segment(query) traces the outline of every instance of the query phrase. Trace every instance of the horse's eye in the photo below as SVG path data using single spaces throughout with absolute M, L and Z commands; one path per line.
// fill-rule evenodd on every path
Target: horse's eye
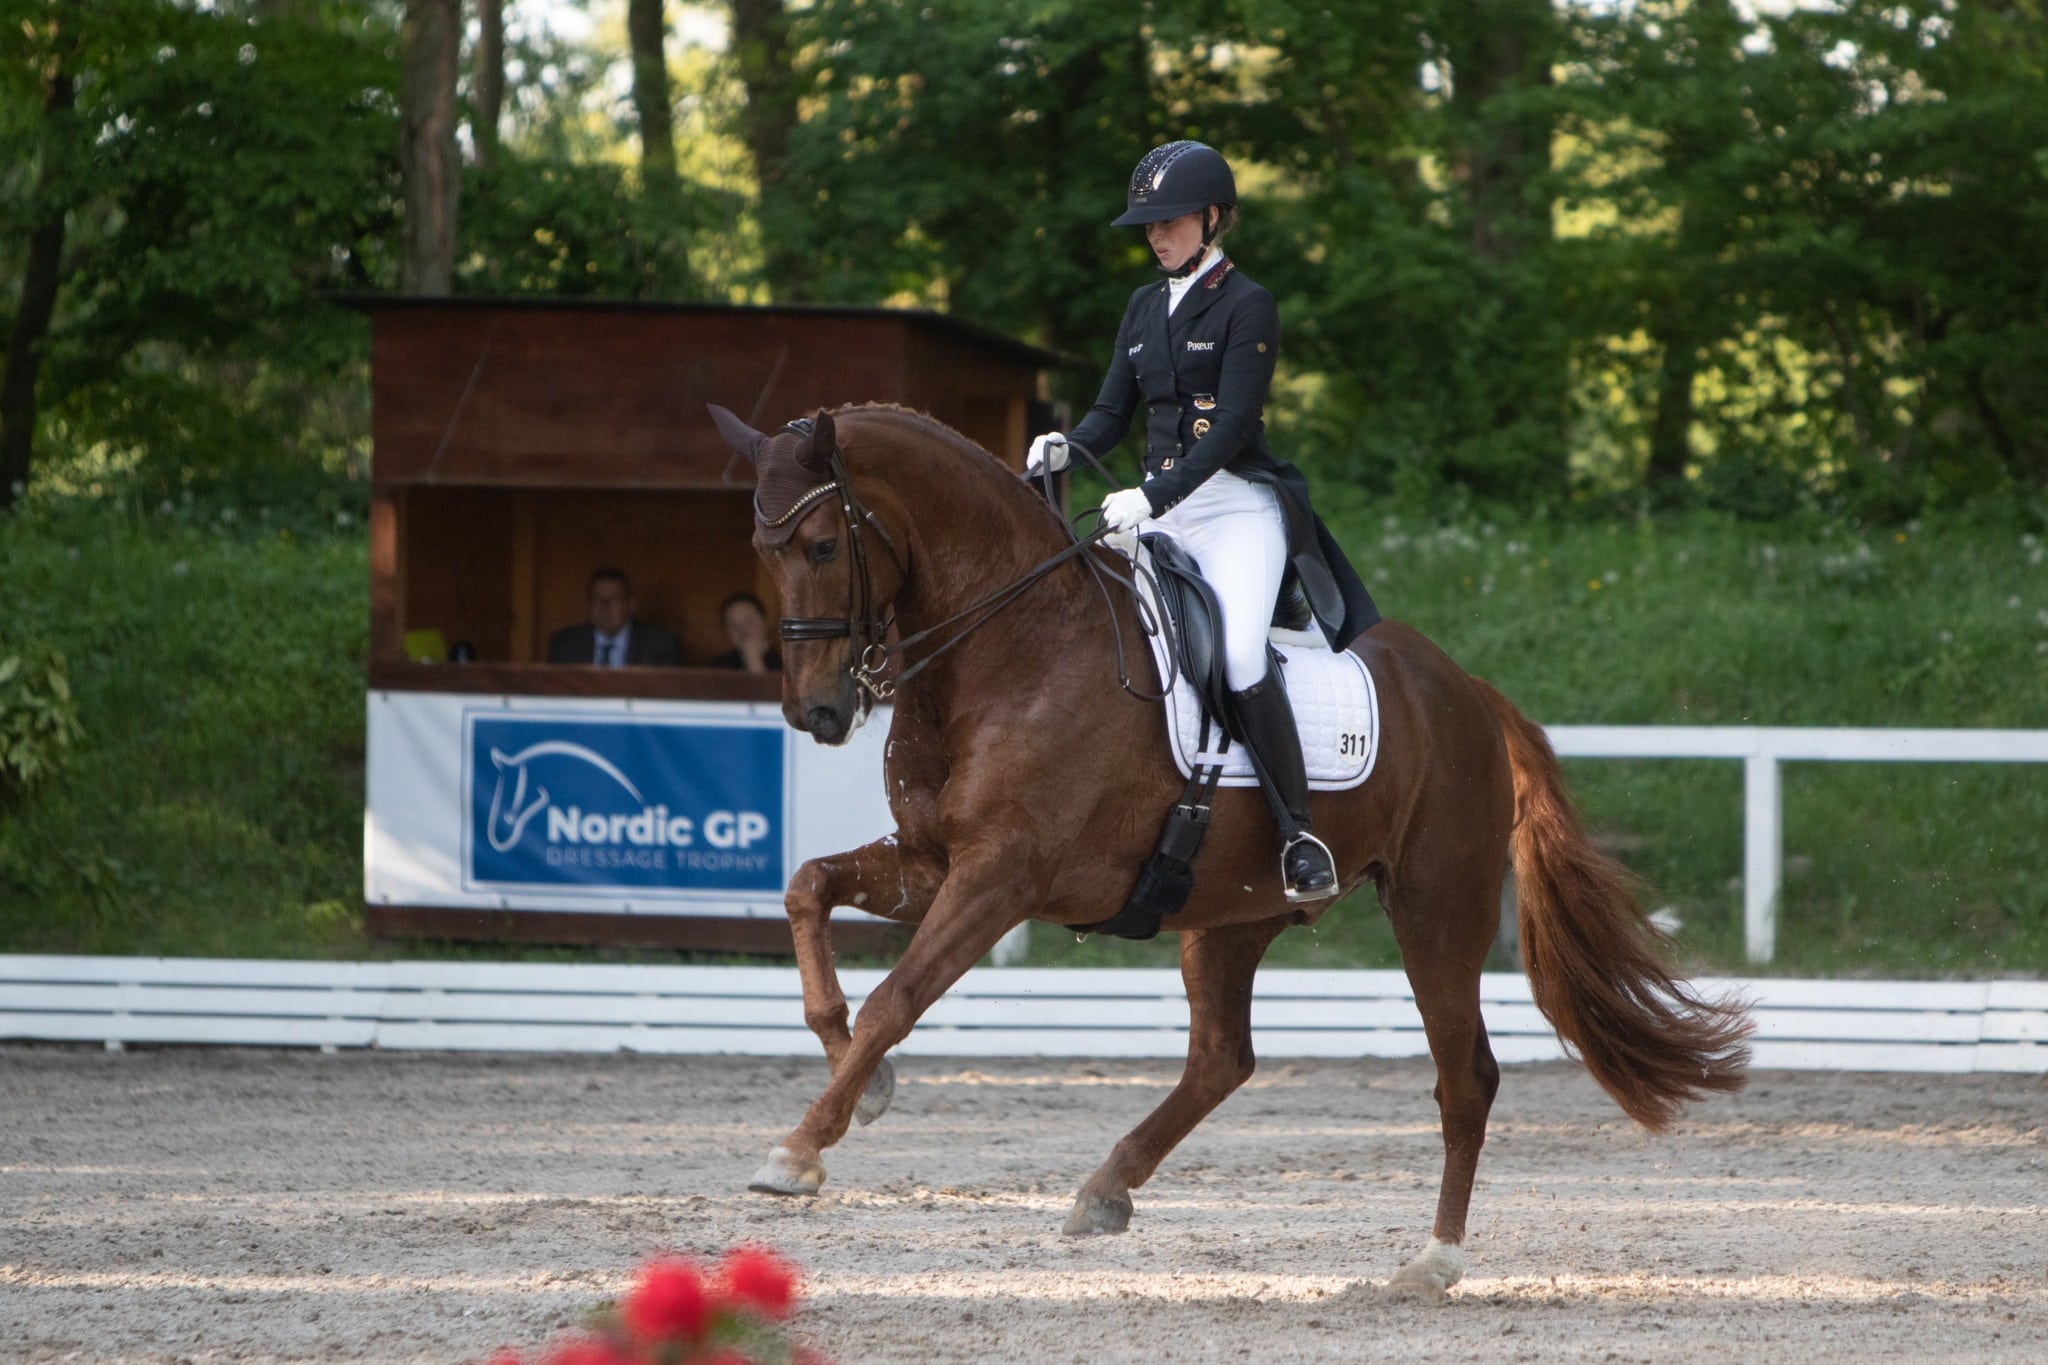
M 807 554 L 813 564 L 824 564 L 836 557 L 838 546 L 836 539 L 828 539 L 812 543 Z

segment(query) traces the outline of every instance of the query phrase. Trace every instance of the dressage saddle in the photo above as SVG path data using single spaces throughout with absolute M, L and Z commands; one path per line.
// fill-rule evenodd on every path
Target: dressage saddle
M 1191 683 L 1203 711 L 1200 749 L 1204 754 L 1220 754 L 1231 741 L 1220 605 L 1197 562 L 1175 539 L 1153 532 L 1139 538 L 1149 552 L 1163 617 L 1159 624 L 1176 668 Z M 1078 926 L 1078 931 L 1141 940 L 1157 936 L 1164 918 L 1182 909 L 1193 888 L 1192 864 L 1207 833 L 1221 762 L 1196 762 L 1183 790 L 1168 814 L 1156 850 L 1142 868 L 1130 896 L 1115 917 L 1095 924 Z M 1294 615 L 1307 616 L 1307 601 L 1298 584 L 1290 580 L 1291 593 L 1284 587 L 1274 624 L 1292 626 Z

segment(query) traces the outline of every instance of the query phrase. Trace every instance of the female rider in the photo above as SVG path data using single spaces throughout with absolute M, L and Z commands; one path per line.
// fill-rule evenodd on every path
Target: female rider
M 1026 470 L 1067 467 L 1069 440 L 1092 452 L 1106 452 L 1121 442 L 1142 405 L 1147 412 L 1143 486 L 1110 494 L 1103 504 L 1102 519 L 1114 532 L 1161 531 L 1171 535 L 1198 561 L 1221 606 L 1226 676 L 1235 715 L 1227 723 L 1252 752 L 1282 833 L 1282 876 L 1288 899 L 1302 902 L 1336 894 L 1337 878 L 1329 850 L 1312 833 L 1303 753 L 1283 680 L 1269 658 L 1267 634 L 1284 578 L 1291 570 L 1333 649 L 1341 650 L 1379 617 L 1363 584 L 1310 506 L 1305 477 L 1269 450 L 1261 416 L 1279 350 L 1278 314 L 1272 295 L 1238 271 L 1216 244 L 1237 218 L 1234 176 L 1223 156 L 1200 142 L 1176 141 L 1145 154 L 1133 173 L 1119 226 L 1142 225 L 1164 279 L 1132 293 L 1100 395 L 1071 434 L 1049 433 L 1032 441 Z

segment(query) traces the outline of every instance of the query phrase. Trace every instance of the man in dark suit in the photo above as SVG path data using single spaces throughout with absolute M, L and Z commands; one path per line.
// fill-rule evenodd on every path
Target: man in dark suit
M 561 628 L 549 636 L 546 660 L 552 664 L 578 664 L 612 668 L 632 666 L 679 666 L 682 661 L 679 640 L 672 631 L 633 619 L 634 598 L 627 575 L 617 568 L 600 568 L 592 572 L 587 587 L 588 623 Z

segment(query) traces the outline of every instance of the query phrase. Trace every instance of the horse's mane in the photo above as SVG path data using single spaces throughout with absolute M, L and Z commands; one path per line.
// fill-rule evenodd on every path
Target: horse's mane
M 995 499 L 1014 498 L 1018 506 L 1035 505 L 1062 537 L 1070 540 L 1072 534 L 1058 510 L 1030 491 L 1029 485 L 993 454 L 940 419 L 920 410 L 888 401 L 850 404 L 829 411 L 836 420 L 842 417 L 863 423 L 871 421 L 932 439 L 961 458 L 963 467 L 977 469 L 977 484 L 984 478 Z
M 871 401 L 847 405 L 831 410 L 831 416 L 884 419 L 893 425 L 910 427 L 950 443 L 964 455 L 976 456 L 1002 464 L 993 454 L 965 435 L 931 414 L 909 406 L 887 402 Z

